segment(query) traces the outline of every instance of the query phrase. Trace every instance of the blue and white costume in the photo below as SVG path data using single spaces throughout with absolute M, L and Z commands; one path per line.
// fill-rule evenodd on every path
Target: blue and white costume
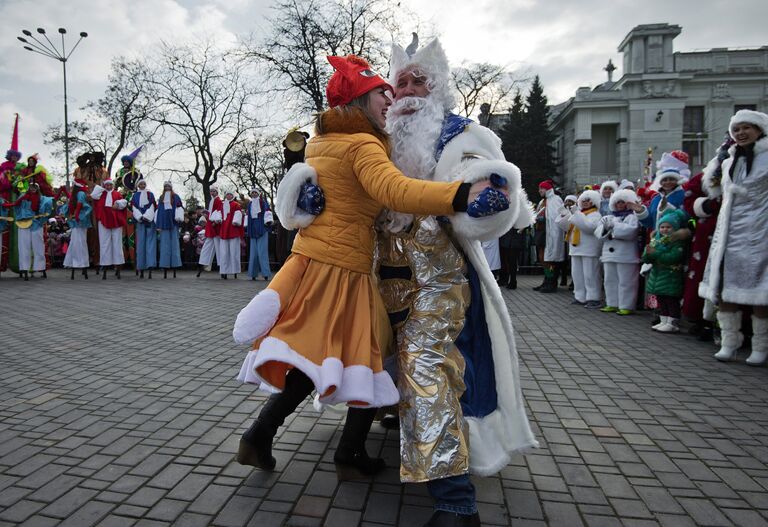
M 158 266 L 165 269 L 181 267 L 181 262 L 179 232 L 178 224 L 183 222 L 184 216 L 181 198 L 173 192 L 168 181 L 164 185 L 165 188 L 161 199 L 158 204 L 155 220 L 156 227 L 159 233 L 160 255 Z
M 63 263 L 64 267 L 82 269 L 88 268 L 90 264 L 87 242 L 87 230 L 92 227 L 92 214 L 93 208 L 87 199 L 87 187 L 84 183 L 79 185 L 79 181 L 75 180 L 73 193 L 71 199 L 62 208 L 62 214 L 68 217 L 67 222 L 70 228 L 70 238 L 68 248 Z M 71 214 L 69 207 L 73 207 Z
M 268 244 L 270 226 L 273 221 L 273 216 L 267 201 L 260 196 L 256 190 L 250 192 L 252 198 L 247 207 L 245 218 L 246 236 L 249 241 L 249 253 L 248 276 L 254 279 L 260 274 L 268 281 L 272 276 L 269 263 Z
M 157 204 L 153 193 L 146 189 L 146 182 L 142 178 L 137 185 L 138 189 L 133 195 L 131 199 L 133 217 L 135 221 L 135 241 L 136 269 L 141 271 L 157 267 L 157 237 L 155 221 L 156 208 Z

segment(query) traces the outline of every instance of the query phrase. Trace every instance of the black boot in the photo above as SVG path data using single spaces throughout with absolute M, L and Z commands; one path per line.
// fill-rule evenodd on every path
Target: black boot
M 451 512 L 443 511 L 437 511 L 436 510 L 424 527 L 482 527 L 478 513 L 471 515 L 463 515 Z
M 29 281 L 29 272 L 27 271 L 22 271 L 19 273 L 23 276 L 23 280 L 25 281 Z
M 225 280 L 227 280 L 228 279 L 226 274 L 221 274 L 221 278 Z
M 144 270 L 141 270 L 139 273 L 139 278 L 143 279 L 144 277 Z
M 175 280 L 176 276 L 176 269 L 173 269 L 173 277 Z
M 103 269 L 101 269 L 102 280 L 106 280 L 107 278 L 107 274 L 106 269 L 101 268 Z
M 556 293 L 558 288 L 557 281 L 557 276 L 549 276 L 545 281 L 545 285 L 538 291 L 541 293 Z
M 75 278 L 75 269 L 73 268 L 71 272 L 71 280 L 74 280 Z
M 547 279 L 546 275 L 544 275 L 542 283 L 538 286 L 534 287 L 533 290 L 538 291 L 540 291 L 547 283 Z
M 348 408 L 347 417 L 340 441 L 334 456 L 339 480 L 344 480 L 366 478 L 376 474 L 385 468 L 384 460 L 380 458 L 370 458 L 366 452 L 365 445 L 369 430 L 377 412 L 377 408 Z
M 167 279 L 167 267 L 166 269 L 165 267 L 164 272 L 163 278 L 166 279 Z
M 198 271 L 196 275 L 197 278 L 199 278 L 204 269 L 204 266 L 201 264 L 199 264 L 198 267 Z
M 48 271 L 44 270 L 42 272 L 42 277 L 43 279 L 47 279 L 47 272 Z
M 152 269 L 148 269 L 148 279 L 152 279 Z
M 121 279 L 121 272 L 120 268 L 116 268 L 115 273 L 117 279 Z
M 85 280 L 86 278 L 86 281 L 89 277 L 88 278 L 87 268 L 86 268 L 84 269 L 83 270 L 83 276 Z
M 271 395 L 262 408 L 258 418 L 243 435 L 240 441 L 236 460 L 243 465 L 248 465 L 267 470 L 274 470 L 276 461 L 271 452 L 273 439 L 286 417 L 290 415 L 306 398 L 314 388 L 313 382 L 303 373 L 295 367 L 286 377 L 286 384 L 283 392 Z

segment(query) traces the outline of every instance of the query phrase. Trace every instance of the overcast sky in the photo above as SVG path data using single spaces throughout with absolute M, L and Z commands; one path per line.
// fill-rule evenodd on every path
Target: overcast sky
M 676 52 L 717 47 L 757 47 L 768 44 L 765 21 L 768 17 L 766 0 L 742 0 L 735 15 L 729 2 L 646 0 L 642 2 L 623 0 L 582 0 L 578 2 L 557 0 L 401 0 L 440 36 L 452 63 L 484 61 L 527 68 L 540 75 L 551 104 L 565 101 L 579 86 L 593 86 L 607 79 L 602 68 L 610 57 L 618 68 L 615 79 L 621 76 L 621 61 L 616 48 L 628 31 L 638 24 L 667 22 L 682 25 L 683 32 L 675 41 Z M 53 38 L 58 27 L 67 27 L 70 47 L 81 30 L 89 33 L 68 64 L 69 118 L 75 121 L 80 115 L 79 107 L 103 94 L 111 58 L 117 55 L 138 56 L 162 39 L 176 41 L 210 35 L 224 45 L 235 42 L 239 36 L 263 30 L 271 1 L 259 0 L 0 0 L 0 16 L 4 30 L 0 39 L 0 148 L 3 152 L 9 147 L 13 113 L 21 114 L 21 148 L 25 155 L 40 151 L 43 164 L 59 169 L 63 164 L 52 161 L 41 135 L 48 124 L 63 123 L 62 64 L 24 50 L 16 38 L 25 29 L 44 27 Z M 403 27 L 407 33 L 415 28 Z

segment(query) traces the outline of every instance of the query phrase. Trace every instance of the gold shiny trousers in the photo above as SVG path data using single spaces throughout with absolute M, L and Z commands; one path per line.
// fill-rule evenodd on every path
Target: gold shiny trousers
M 462 329 L 470 297 L 464 258 L 450 238 L 447 225 L 442 225 L 433 217 L 416 217 L 410 231 L 396 234 L 379 234 L 376 269 L 380 279 L 380 290 L 396 331 L 398 375 L 397 382 L 401 400 L 399 407 L 400 423 L 401 481 L 406 482 L 420 482 L 469 473 L 469 432 L 459 401 L 465 389 L 463 378 L 465 365 L 463 357 L 454 343 Z

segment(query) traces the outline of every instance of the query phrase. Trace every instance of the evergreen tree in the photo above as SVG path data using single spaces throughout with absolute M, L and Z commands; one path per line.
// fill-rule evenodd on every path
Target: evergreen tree
M 536 75 L 523 105 L 521 93 L 516 94 L 507 125 L 501 130 L 502 148 L 506 159 L 520 167 L 523 177 L 523 187 L 533 202 L 538 201 L 538 185 L 541 181 L 557 178 L 557 167 L 553 145 L 554 136 L 548 128 L 549 110 L 539 77 Z

